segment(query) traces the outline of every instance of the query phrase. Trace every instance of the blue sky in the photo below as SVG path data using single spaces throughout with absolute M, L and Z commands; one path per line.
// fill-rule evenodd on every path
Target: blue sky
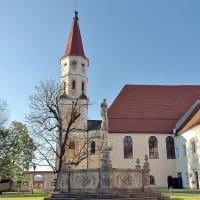
M 165 84 L 169 85 L 192 84 L 200 84 L 200 27 L 199 23 L 200 19 L 200 0 L 194 0 L 83 0 L 59 0 L 0 0 L 0 97 L 7 101 L 10 112 L 10 120 L 14 120 L 25 122 L 25 114 L 29 113 L 28 102 L 28 97 L 34 93 L 34 87 L 40 80 L 49 79 L 53 79 L 60 82 L 60 59 L 64 53 L 72 21 L 74 15 L 75 5 L 79 13 L 79 22 L 85 53 L 91 62 L 88 71 L 88 94 L 91 104 L 89 107 L 89 119 L 100 119 L 100 103 L 105 97 L 110 105 L 125 84 Z

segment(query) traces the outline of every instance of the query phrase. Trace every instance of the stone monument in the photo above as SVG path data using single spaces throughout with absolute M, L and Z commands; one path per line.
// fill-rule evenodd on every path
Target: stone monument
M 140 160 L 136 158 L 136 163 L 135 168 L 129 169 L 122 169 L 112 168 L 110 159 L 110 155 L 111 147 L 108 146 L 108 118 L 107 113 L 108 109 L 106 99 L 103 99 L 103 102 L 101 104 L 101 115 L 102 119 L 100 131 L 101 137 L 101 144 L 99 148 L 100 152 L 100 164 L 99 168 L 95 169 L 72 169 L 69 167 L 63 167 L 60 173 L 61 179 L 59 186 L 60 190 L 59 193 L 53 194 L 52 193 L 51 197 L 45 198 L 45 200 L 51 200 L 84 199 L 133 199 L 142 199 L 144 195 L 146 199 L 167 199 L 152 193 L 150 189 L 149 173 L 150 171 L 148 159 L 148 155 L 145 155 L 145 161 L 142 167 L 140 164 Z
M 112 168 L 111 162 L 110 159 L 110 155 L 111 147 L 108 147 L 108 122 L 107 111 L 108 109 L 106 99 L 103 99 L 103 102 L 101 104 L 101 115 L 102 119 L 100 133 L 101 131 L 101 138 L 100 155 L 100 168 L 103 169 L 107 169 Z

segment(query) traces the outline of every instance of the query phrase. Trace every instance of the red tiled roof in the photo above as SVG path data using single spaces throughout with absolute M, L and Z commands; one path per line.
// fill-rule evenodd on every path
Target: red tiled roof
M 81 56 L 87 59 L 84 53 L 83 45 L 82 42 L 81 35 L 79 27 L 78 18 L 78 12 L 75 11 L 75 18 L 74 16 L 73 20 L 70 33 L 68 40 L 67 45 L 65 52 L 64 57 L 67 56 L 73 55 L 74 56 Z
M 194 103 L 198 99 L 200 99 L 200 85 L 192 85 L 172 86 L 150 85 L 125 85 L 110 107 L 108 111 L 109 127 L 109 132 L 123 133 L 127 132 L 136 133 L 171 133 L 175 127 L 176 123 L 184 114 Z

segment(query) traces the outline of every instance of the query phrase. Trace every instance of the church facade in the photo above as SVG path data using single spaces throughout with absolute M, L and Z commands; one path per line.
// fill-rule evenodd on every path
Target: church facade
M 120 167 L 124 168 L 133 165 L 133 161 L 139 157 L 142 161 L 142 157 L 145 153 L 149 156 L 150 170 L 150 182 L 153 187 L 168 187 L 172 186 L 178 188 L 199 188 L 198 169 L 199 171 L 199 153 L 198 149 L 199 143 L 199 94 L 200 86 L 188 86 L 184 85 L 180 86 L 140 85 L 126 85 L 119 94 L 110 107 L 108 112 L 109 124 L 109 143 L 112 144 L 115 151 L 111 152 L 113 167 Z
M 184 85 L 180 86 L 152 85 L 125 85 L 116 98 L 106 111 L 106 116 L 108 119 L 108 128 L 106 138 L 106 146 L 110 147 L 110 157 L 112 168 L 132 169 L 135 167 L 137 159 L 144 160 L 144 156 L 147 154 L 149 158 L 150 168 L 150 183 L 152 187 L 196 188 L 199 189 L 200 163 L 199 159 L 200 155 L 200 100 L 200 85 Z M 62 107 L 64 126 L 65 130 L 68 124 L 69 118 L 72 117 L 71 113 L 72 105 L 76 105 L 76 112 L 81 114 L 73 124 L 74 129 L 69 138 L 66 151 L 66 162 L 72 162 L 81 150 L 82 146 L 86 143 L 88 152 L 82 161 L 75 168 L 100 168 L 100 150 L 104 144 L 102 144 L 102 121 L 105 116 L 102 115 L 102 120 L 88 120 L 88 111 L 89 99 L 87 95 L 87 89 L 88 81 L 87 72 L 89 64 L 89 60 L 85 55 L 80 32 L 77 12 L 75 12 L 65 53 L 61 60 L 61 94 L 60 99 Z

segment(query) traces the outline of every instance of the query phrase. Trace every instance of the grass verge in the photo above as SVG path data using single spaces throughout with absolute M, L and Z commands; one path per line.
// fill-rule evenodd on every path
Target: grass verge
M 186 195 L 188 196 L 180 195 L 176 196 L 172 195 L 170 195 L 170 199 L 173 200 L 200 200 L 200 196 L 192 196 Z
M 0 199 L 11 200 L 24 200 L 28 199 L 33 200 L 43 200 L 45 196 L 46 197 L 50 195 L 47 193 L 33 193 L 35 194 L 27 193 L 20 193 L 22 192 L 18 193 L 10 192 L 8 193 L 3 193 L 3 195 L 0 195 Z

